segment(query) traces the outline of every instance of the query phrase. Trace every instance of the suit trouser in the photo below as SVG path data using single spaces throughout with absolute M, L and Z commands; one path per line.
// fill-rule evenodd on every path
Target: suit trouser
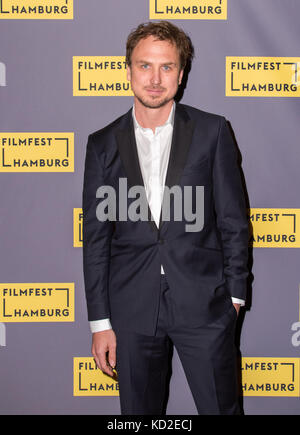
M 236 361 L 236 351 L 234 343 L 235 327 L 237 317 L 234 305 L 215 322 L 204 326 L 191 328 L 181 325 L 177 325 L 176 305 L 172 299 L 172 293 L 164 275 L 161 276 L 160 300 L 156 332 L 154 336 L 149 336 L 127 331 L 116 331 L 117 341 L 117 366 L 121 411 L 122 415 L 161 415 L 163 412 L 168 375 L 170 347 L 173 343 L 180 359 L 199 414 L 214 415 L 228 414 L 240 414 L 238 403 Z

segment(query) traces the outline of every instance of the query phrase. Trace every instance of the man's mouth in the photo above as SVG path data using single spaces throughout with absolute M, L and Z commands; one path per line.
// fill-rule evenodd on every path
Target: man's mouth
M 160 94 L 162 93 L 164 89 L 160 88 L 146 88 L 147 92 L 151 94 Z

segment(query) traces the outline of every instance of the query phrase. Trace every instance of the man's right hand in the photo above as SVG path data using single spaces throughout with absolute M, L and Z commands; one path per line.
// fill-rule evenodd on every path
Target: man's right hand
M 92 342 L 92 354 L 99 369 L 110 376 L 116 376 L 112 369 L 116 367 L 116 336 L 113 330 L 110 329 L 102 331 L 93 333 Z

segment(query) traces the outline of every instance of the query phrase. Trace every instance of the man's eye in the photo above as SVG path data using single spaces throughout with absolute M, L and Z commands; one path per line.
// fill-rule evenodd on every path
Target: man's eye
M 146 69 L 150 66 L 147 64 L 143 64 L 142 67 L 144 69 Z
M 164 65 L 163 68 L 166 72 L 167 71 L 171 69 L 170 68 L 168 65 Z

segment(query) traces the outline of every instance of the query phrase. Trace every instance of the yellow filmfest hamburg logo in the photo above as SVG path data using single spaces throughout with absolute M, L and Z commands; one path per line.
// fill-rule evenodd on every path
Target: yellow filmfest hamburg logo
M 0 283 L 0 321 L 5 323 L 10 322 L 74 322 L 74 283 Z
M 73 19 L 73 0 L 0 0 L 0 19 Z
M 117 372 L 115 371 L 115 377 L 113 378 L 103 373 L 97 366 L 93 358 L 91 357 L 73 357 L 73 396 L 119 396 L 119 386 L 117 380 Z
M 241 382 L 242 390 L 244 396 L 270 396 L 293 397 L 299 397 L 299 358 L 289 358 L 259 357 L 257 358 L 243 357 L 242 360 L 241 370 L 242 376 Z
M 249 97 L 300 97 L 300 57 L 234 57 L 228 56 L 226 59 L 226 96 Z
M 127 81 L 125 56 L 73 56 L 73 96 L 131 96 L 133 95 L 129 81 Z
M 250 243 L 253 247 L 288 248 L 300 248 L 300 237 L 299 233 L 300 221 L 300 209 L 286 209 L 282 208 L 278 209 L 266 208 L 268 209 L 252 208 L 249 212 L 250 234 L 251 234 Z
M 83 215 L 82 208 L 74 208 L 73 211 L 73 247 L 82 247 L 83 239 L 83 227 L 82 229 L 83 223 Z
M 227 20 L 227 0 L 150 0 L 149 5 L 149 15 L 150 19 L 196 19 Z
M 74 172 L 74 133 L 66 132 L 63 133 L 59 132 L 33 132 L 29 133 L 17 132 L 0 132 L 0 145 L 1 149 L 0 162 L 0 172 Z

